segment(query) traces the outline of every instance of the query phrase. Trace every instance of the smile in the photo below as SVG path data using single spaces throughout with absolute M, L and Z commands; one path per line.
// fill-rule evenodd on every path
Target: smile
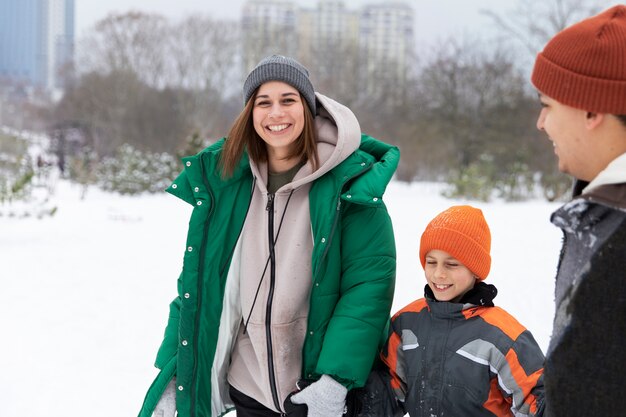
M 286 129 L 291 125 L 288 124 L 282 124 L 278 125 L 268 125 L 267 128 L 272 131 L 274 132 L 278 132 L 282 131 Z
M 438 290 L 444 291 L 451 287 L 453 286 L 450 284 L 446 285 L 438 284 L 434 284 L 435 288 Z

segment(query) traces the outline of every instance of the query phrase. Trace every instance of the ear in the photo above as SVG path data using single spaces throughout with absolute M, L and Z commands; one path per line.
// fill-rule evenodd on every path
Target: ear
M 605 118 L 605 114 L 601 113 L 599 113 L 587 112 L 586 115 L 585 126 L 588 130 L 592 130 L 596 128 L 600 125 L 601 125 Z

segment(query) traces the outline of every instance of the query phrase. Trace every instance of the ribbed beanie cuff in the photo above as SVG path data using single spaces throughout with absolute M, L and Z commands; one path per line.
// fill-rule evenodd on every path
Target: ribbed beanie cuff
M 537 57 L 531 77 L 532 83 L 541 93 L 571 107 L 598 113 L 626 114 L 626 6 L 617 5 L 595 16 L 568 27 L 553 37 Z
M 271 81 L 281 81 L 286 83 L 297 89 L 301 93 L 314 117 L 316 114 L 316 102 L 314 89 L 309 77 L 309 73 L 307 69 L 293 58 L 277 55 L 272 55 L 261 60 L 248 76 L 243 86 L 244 100 L 246 104 L 256 89 L 266 82 Z

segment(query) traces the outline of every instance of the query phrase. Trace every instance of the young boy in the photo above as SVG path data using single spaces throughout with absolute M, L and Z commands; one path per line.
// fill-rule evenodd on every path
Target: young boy
M 531 334 L 507 312 L 492 303 L 498 291 L 494 286 L 483 282 L 490 270 L 490 231 L 481 210 L 470 206 L 454 206 L 441 213 L 430 222 L 422 234 L 419 254 L 426 276 L 425 297 L 410 304 L 395 314 L 391 320 L 390 334 L 381 356 L 391 375 L 391 386 L 401 406 L 411 417 L 452 416 L 540 416 L 543 412 L 543 369 L 544 355 Z

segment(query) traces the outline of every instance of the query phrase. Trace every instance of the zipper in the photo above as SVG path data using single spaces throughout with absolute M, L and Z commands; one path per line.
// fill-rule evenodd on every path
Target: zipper
M 275 286 L 276 270 L 274 226 L 274 194 L 268 194 L 268 200 L 266 209 L 268 213 L 268 236 L 270 260 L 270 287 L 268 293 L 265 324 L 266 330 L 266 338 L 268 358 L 269 381 L 274 404 L 277 410 L 281 410 L 276 384 L 276 379 L 273 360 L 273 347 L 271 337 L 271 318 L 273 299 L 273 295 Z

